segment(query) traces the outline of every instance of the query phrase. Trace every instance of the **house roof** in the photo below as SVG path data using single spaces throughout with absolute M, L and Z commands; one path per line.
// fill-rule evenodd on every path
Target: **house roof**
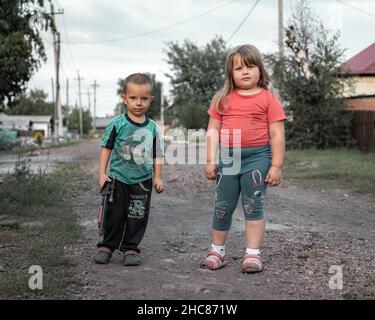
M 374 43 L 362 51 L 357 54 L 341 65 L 339 69 L 341 74 L 364 75 L 375 75 L 375 41 Z
M 35 124 L 40 123 L 44 123 L 49 124 L 51 119 L 51 116 L 46 116 L 24 115 L 9 115 L 2 113 L 0 113 L 0 126 L 4 128 L 12 128 L 21 129 L 26 127 L 29 126 L 30 121 L 31 121 Z
M 110 117 L 96 117 L 95 119 L 95 123 L 97 128 L 106 128 L 109 123 L 114 117 L 114 116 Z

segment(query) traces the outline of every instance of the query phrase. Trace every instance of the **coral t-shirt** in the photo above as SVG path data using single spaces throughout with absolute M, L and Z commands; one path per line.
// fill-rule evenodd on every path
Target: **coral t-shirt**
M 270 139 L 269 132 L 269 126 L 272 122 L 285 120 L 286 117 L 280 102 L 270 91 L 261 88 L 261 91 L 251 95 L 244 95 L 239 93 L 235 90 L 226 98 L 225 103 L 226 107 L 220 114 L 213 105 L 209 108 L 208 113 L 211 117 L 221 121 L 220 140 L 221 145 L 225 147 L 253 147 L 267 145 Z

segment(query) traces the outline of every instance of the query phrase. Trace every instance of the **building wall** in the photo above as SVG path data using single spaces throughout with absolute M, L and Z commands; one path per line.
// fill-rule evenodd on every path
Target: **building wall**
M 347 97 L 375 95 L 375 75 L 373 76 L 355 76 L 351 77 L 351 78 L 353 82 L 353 88 L 351 92 L 347 86 L 346 86 L 344 95 Z
M 48 124 L 42 123 L 34 123 L 32 129 L 35 131 L 43 130 L 44 132 L 44 136 L 45 138 L 49 138 L 50 136 L 50 129 Z

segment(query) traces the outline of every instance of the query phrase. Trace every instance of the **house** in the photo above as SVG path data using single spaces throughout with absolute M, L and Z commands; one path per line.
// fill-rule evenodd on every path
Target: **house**
M 51 116 L 22 115 L 8 115 L 0 112 L 0 127 L 4 130 L 16 130 L 20 132 L 27 132 L 31 131 L 35 132 L 37 131 L 42 133 L 46 139 L 51 136 Z
M 105 117 L 96 117 L 95 119 L 95 123 L 96 129 L 100 131 L 101 130 L 105 130 L 105 129 L 109 123 L 115 116 L 107 116 Z
M 353 85 L 352 91 L 346 88 L 345 95 L 347 98 L 347 109 L 354 113 L 352 130 L 353 136 L 357 141 L 361 149 L 366 151 L 375 150 L 375 43 L 374 43 L 341 65 L 339 69 L 339 75 L 342 77 L 349 78 Z

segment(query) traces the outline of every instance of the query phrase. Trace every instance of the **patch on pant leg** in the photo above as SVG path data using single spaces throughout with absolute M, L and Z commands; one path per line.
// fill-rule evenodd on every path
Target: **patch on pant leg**
M 220 209 L 216 209 L 215 212 L 215 216 L 219 219 L 223 219 L 225 214 L 227 213 L 225 211 Z
M 254 212 L 254 211 L 251 205 L 245 204 L 244 205 L 244 210 L 246 214 L 253 214 Z
M 129 212 L 128 216 L 129 218 L 138 219 L 143 219 L 145 214 L 146 207 L 148 198 L 148 195 L 130 195 Z
M 219 171 L 216 177 L 216 181 L 215 192 L 215 199 L 217 199 L 217 189 L 222 179 L 222 173 L 220 172 Z
M 257 170 L 253 170 L 251 174 L 252 176 L 252 181 L 253 179 L 252 186 L 255 187 L 256 187 L 260 185 L 263 185 L 264 183 L 262 175 L 260 171 L 256 169 Z

